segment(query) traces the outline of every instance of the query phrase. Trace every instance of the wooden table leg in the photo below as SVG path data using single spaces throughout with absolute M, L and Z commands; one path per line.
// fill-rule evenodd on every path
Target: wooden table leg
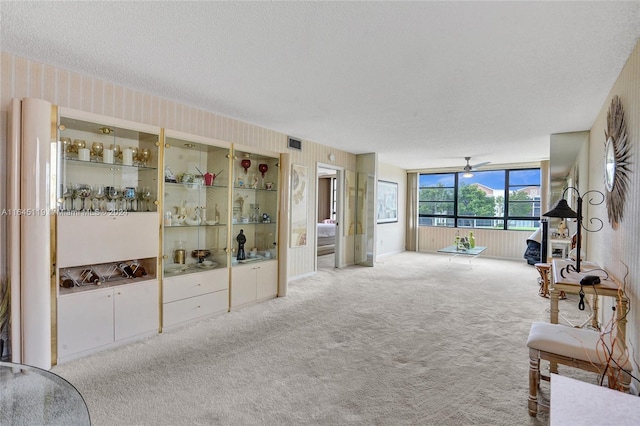
M 592 311 L 591 325 L 595 330 L 599 330 L 599 298 L 597 295 L 593 295 L 592 299 L 593 305 Z

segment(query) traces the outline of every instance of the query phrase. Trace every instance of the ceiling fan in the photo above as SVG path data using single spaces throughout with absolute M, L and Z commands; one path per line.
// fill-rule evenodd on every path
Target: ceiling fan
M 471 157 L 465 157 L 466 163 L 465 167 L 463 169 L 464 172 L 463 177 L 468 178 L 473 177 L 473 173 L 472 172 L 477 170 L 477 168 L 481 167 L 490 163 L 489 161 L 476 164 L 472 166 L 469 161 L 470 161 Z

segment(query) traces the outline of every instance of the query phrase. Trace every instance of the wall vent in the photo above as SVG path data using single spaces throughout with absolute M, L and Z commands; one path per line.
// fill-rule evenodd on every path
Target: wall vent
M 288 148 L 293 149 L 300 151 L 301 151 L 302 147 L 301 145 L 303 141 L 289 137 L 288 140 Z

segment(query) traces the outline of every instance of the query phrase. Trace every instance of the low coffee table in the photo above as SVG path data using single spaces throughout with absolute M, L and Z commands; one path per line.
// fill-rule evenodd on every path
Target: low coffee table
M 473 248 L 465 249 L 459 249 L 454 245 L 446 247 L 436 250 L 441 253 L 446 253 L 452 255 L 450 259 L 459 255 L 470 256 L 470 262 L 488 248 L 485 246 L 477 246 Z

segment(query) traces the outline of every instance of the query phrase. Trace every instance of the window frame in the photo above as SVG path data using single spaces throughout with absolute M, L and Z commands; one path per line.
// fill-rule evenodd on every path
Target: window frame
M 510 216 L 509 210 L 511 191 L 514 187 L 524 188 L 531 187 L 537 187 L 541 194 L 542 186 L 541 178 L 538 183 L 516 184 L 510 184 L 510 178 L 511 172 L 526 171 L 528 170 L 540 172 L 540 167 L 528 167 L 524 168 L 515 168 L 488 170 L 486 171 L 500 172 L 504 172 L 504 188 L 491 188 L 493 189 L 504 189 L 504 205 L 502 211 L 502 216 L 480 216 L 458 215 L 458 207 L 459 193 L 461 185 L 461 176 L 464 172 L 448 172 L 418 173 L 418 226 L 433 227 L 460 228 L 475 229 L 498 230 L 511 230 L 508 223 L 516 221 L 525 221 L 533 222 L 533 228 L 539 227 L 540 216 Z M 454 187 L 442 187 L 442 189 L 453 189 L 454 193 L 453 202 L 453 214 L 424 214 L 420 213 L 420 207 L 423 203 L 444 202 L 452 202 L 449 200 L 421 200 L 420 194 L 423 189 L 430 189 L 434 187 L 424 187 L 420 186 L 420 177 L 424 175 L 430 175 L 453 176 Z M 470 221 L 487 220 L 503 223 L 499 226 L 495 227 L 480 227 L 460 225 L 460 222 L 466 220 Z M 443 219 L 452 220 L 453 225 L 435 225 L 421 224 L 421 218 L 433 219 Z M 540 196 L 531 200 L 514 200 L 513 203 L 533 203 L 533 213 L 536 213 L 536 204 L 537 206 L 537 211 L 540 212 Z

